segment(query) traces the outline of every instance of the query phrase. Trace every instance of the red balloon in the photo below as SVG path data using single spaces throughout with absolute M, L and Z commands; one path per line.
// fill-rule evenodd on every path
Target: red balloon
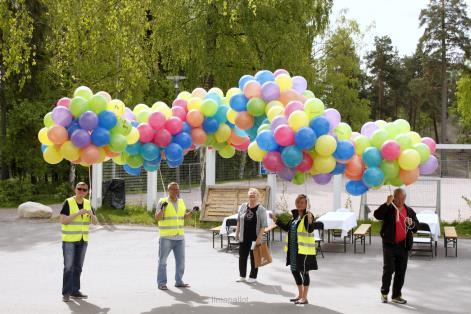
M 154 131 L 150 125 L 146 123 L 141 123 L 137 128 L 139 132 L 140 136 L 140 142 L 143 143 L 147 143 L 152 141 L 154 136 Z
M 245 151 L 247 150 L 250 143 L 250 138 L 247 137 L 245 141 L 245 142 L 241 143 L 243 144 L 238 145 L 234 145 L 234 148 L 239 151 Z
M 164 126 L 166 119 L 165 115 L 163 113 L 159 112 L 154 112 L 149 115 L 148 124 L 155 130 L 161 130 Z
M 153 139 L 154 144 L 155 144 L 160 147 L 164 147 L 168 146 L 171 142 L 172 138 L 172 136 L 168 130 L 164 129 L 163 129 L 156 132 Z
M 305 172 L 309 171 L 312 167 L 313 163 L 313 159 L 312 158 L 308 153 L 304 152 L 303 153 L 303 158 L 301 162 L 295 169 L 297 171 L 301 172 Z
M 170 117 L 165 123 L 165 129 L 169 131 L 170 133 L 170 134 L 174 135 L 178 133 L 182 130 L 183 124 L 181 119 L 177 117 Z
M 266 169 L 270 171 L 275 172 L 283 170 L 285 167 L 282 160 L 280 152 L 276 151 L 271 151 L 266 154 L 263 159 L 263 164 Z
M 279 145 L 283 146 L 287 146 L 294 145 L 295 141 L 295 133 L 291 127 L 289 125 L 283 124 L 275 128 L 274 132 L 274 136 L 275 140 Z
M 186 121 L 186 117 L 187 113 L 185 109 L 181 107 L 177 106 L 173 107 L 172 108 L 172 115 L 176 117 L 180 118 L 181 121 Z

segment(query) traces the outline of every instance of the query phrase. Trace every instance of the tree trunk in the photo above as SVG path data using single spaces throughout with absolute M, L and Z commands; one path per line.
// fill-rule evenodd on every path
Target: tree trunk
M 75 169 L 76 171 L 76 165 L 72 163 L 70 163 L 69 176 L 69 186 L 72 192 L 73 191 L 75 190 L 75 182 L 76 174 Z
M 4 94 L 1 89 L 0 85 L 0 103 L 1 119 L 0 124 L 1 122 L 1 128 L 0 132 L 1 136 L 0 148 L 0 166 L 1 170 L 0 177 L 3 181 L 4 180 L 9 178 L 9 170 L 8 165 L 3 157 L 2 151 L 3 151 L 6 144 L 7 118 L 7 111 L 5 99 Z M 2 84 L 2 82 L 0 82 L 0 84 Z
M 241 161 L 239 169 L 239 179 L 243 179 L 244 175 L 245 169 L 247 158 L 247 152 L 245 151 L 243 151 L 241 155 Z
M 200 170 L 200 180 L 201 180 L 200 184 L 201 192 L 201 202 L 203 203 L 205 191 L 206 189 L 206 167 L 205 169 L 206 161 L 206 149 L 205 147 L 201 147 L 199 148 Z
M 445 11 L 445 0 L 441 0 L 441 32 L 442 30 L 441 37 L 442 35 L 441 42 L 441 76 L 442 80 L 441 93 L 441 143 L 447 143 L 447 88 L 448 90 L 447 81 L 447 69 L 446 50 L 446 46 Z

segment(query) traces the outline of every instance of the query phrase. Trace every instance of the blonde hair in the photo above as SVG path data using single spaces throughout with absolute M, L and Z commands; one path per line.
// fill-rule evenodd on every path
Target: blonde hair
M 80 186 L 87 186 L 85 187 L 89 188 L 88 184 L 84 182 L 78 182 L 75 187 L 76 188 L 78 188 Z
M 310 210 L 310 202 L 308 197 L 306 196 L 308 195 L 302 194 L 298 194 L 298 195 L 295 200 L 295 203 L 302 199 L 305 199 L 306 201 L 306 210 L 305 208 L 306 212 L 309 208 Z
M 249 187 L 248 194 L 252 193 L 252 192 L 256 194 L 257 197 L 260 197 L 260 193 L 258 189 L 254 188 L 250 188 Z
M 179 186 L 180 185 L 176 182 L 170 182 L 168 185 L 167 189 L 170 189 L 171 186 L 175 186 L 175 184 L 178 188 Z

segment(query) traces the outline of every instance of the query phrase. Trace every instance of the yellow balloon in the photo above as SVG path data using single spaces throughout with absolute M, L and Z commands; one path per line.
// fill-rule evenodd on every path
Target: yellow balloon
M 126 136 L 127 144 L 130 145 L 134 144 L 139 140 L 140 136 L 140 134 L 136 127 L 132 127 L 131 132 Z
M 398 161 L 400 168 L 401 168 L 408 171 L 416 169 L 419 165 L 421 160 L 420 155 L 416 150 L 412 149 L 407 149 L 403 151 L 402 151 L 399 157 Z
M 413 145 L 420 143 L 421 143 L 421 137 L 418 133 L 413 131 L 410 131 L 406 133 L 408 135 L 412 142 L 412 146 Z
M 230 108 L 229 110 L 228 108 L 227 115 L 226 113 L 227 118 L 230 123 L 235 124 L 235 120 L 238 114 L 238 112 Z
M 230 99 L 227 97 L 223 97 L 222 99 L 222 103 L 227 106 L 229 106 L 230 102 Z
M 282 92 L 288 90 L 292 88 L 292 81 L 291 77 L 287 74 L 286 74 L 282 73 L 284 74 L 279 74 L 279 75 L 275 77 L 275 82 L 279 85 L 281 93 Z
M 145 104 L 139 104 L 134 107 L 133 112 L 136 116 L 137 115 L 141 112 L 145 111 L 149 111 L 151 109 Z
M 227 141 L 231 135 L 231 129 L 227 124 L 223 123 L 221 123 L 217 131 L 215 133 L 215 138 L 217 142 L 222 143 Z
M 290 115 L 288 119 L 288 125 L 295 131 L 303 127 L 305 127 L 309 125 L 309 118 L 307 114 L 303 111 L 295 111 L 290 114 Z
M 248 147 L 248 154 L 251 159 L 257 162 L 261 162 L 266 154 L 268 153 L 259 147 L 255 141 L 251 143 L 250 143 Z
M 335 158 L 331 155 L 329 156 L 318 156 L 314 162 L 314 166 L 315 170 L 319 173 L 329 173 L 334 170 L 335 166 L 336 166 L 336 162 Z
M 192 97 L 192 98 L 188 100 L 187 108 L 189 112 L 191 110 L 196 110 L 200 111 L 202 100 L 200 98 L 196 97 Z
M 218 151 L 219 155 L 223 158 L 230 158 L 234 156 L 235 154 L 235 149 L 234 147 L 230 145 L 227 145 L 225 146 L 219 150 Z
M 224 97 L 224 93 L 221 89 L 217 87 L 215 87 L 211 88 L 208 92 L 208 93 L 212 93 L 210 92 L 218 94 L 221 98 Z
M 60 163 L 63 159 L 60 150 L 57 146 L 53 145 L 52 146 L 48 146 L 43 153 L 43 157 L 46 162 L 50 164 L 56 164 Z
M 387 124 L 387 122 L 383 120 L 378 120 L 374 122 L 380 129 L 384 128 Z
M 341 140 L 349 140 L 352 134 L 352 130 L 350 126 L 346 123 L 342 122 L 338 124 L 339 125 L 335 128 L 334 129 L 334 134 L 337 135 L 338 139 Z
M 71 161 L 74 161 L 79 159 L 80 155 L 80 149 L 74 145 L 71 141 L 66 141 L 66 142 L 62 144 L 60 148 L 60 152 L 64 159 Z
M 229 100 L 236 94 L 242 93 L 243 92 L 239 89 L 241 88 L 233 87 L 229 89 L 226 93 L 226 98 Z
M 47 132 L 48 134 L 48 129 L 47 127 L 43 127 L 38 133 L 38 138 L 41 144 L 47 145 L 48 146 L 52 146 L 53 144 L 53 143 L 48 137 Z
M 325 107 L 325 106 L 321 100 L 317 98 L 312 98 L 307 100 L 304 104 L 304 110 L 310 119 L 312 119 L 315 117 L 320 116 L 324 113 Z
M 271 108 L 276 107 L 280 107 L 284 109 L 284 105 L 280 101 L 274 100 L 275 101 L 270 101 L 265 107 L 265 113 L 268 114 L 268 112 Z
M 206 96 L 207 92 L 204 88 L 198 87 L 194 89 L 191 94 L 192 94 L 193 97 L 197 97 L 201 99 L 202 99 Z
M 105 150 L 101 147 L 98 147 L 99 155 L 100 156 L 97 162 L 97 163 L 101 163 L 104 162 L 107 157 L 106 154 Z
M 315 150 L 319 155 L 324 156 L 328 156 L 332 155 L 335 151 L 337 147 L 337 145 L 336 141 L 334 137 L 330 135 L 321 135 L 317 140 L 315 146 Z
M 158 111 L 160 112 L 162 108 L 168 108 L 168 105 L 165 103 L 161 101 L 158 101 L 153 104 L 151 108 L 151 112 L 155 112 Z
M 177 98 L 183 99 L 188 101 L 192 96 L 192 94 L 187 91 L 183 91 L 178 94 Z
M 112 157 L 113 162 L 119 165 L 125 165 L 127 162 L 127 158 L 128 154 L 123 153 L 118 156 L 114 157 Z
M 273 121 L 274 118 L 283 114 L 284 110 L 284 108 L 278 106 L 274 106 L 268 111 L 267 115 L 268 119 L 270 122 Z
M 112 99 L 107 105 L 107 109 L 115 113 L 117 117 L 121 117 L 123 115 L 125 107 L 125 105 L 121 100 L 117 99 Z

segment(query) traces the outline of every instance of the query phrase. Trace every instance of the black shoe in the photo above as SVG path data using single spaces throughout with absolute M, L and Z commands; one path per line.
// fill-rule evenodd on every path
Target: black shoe
M 87 299 L 88 297 L 88 295 L 83 294 L 79 291 L 75 293 L 72 293 L 71 296 L 72 298 L 81 299 Z
M 70 302 L 70 296 L 68 295 L 63 295 L 62 300 L 64 302 Z
M 308 304 L 308 300 L 307 299 L 303 301 L 299 301 L 299 300 L 295 302 L 294 303 L 294 304 L 299 305 L 303 305 Z
M 396 297 L 398 298 L 393 298 L 392 301 L 393 303 L 400 304 L 406 304 L 407 302 L 407 300 L 406 300 L 401 297 Z
M 290 299 L 290 302 L 295 302 L 299 300 L 299 297 L 295 298 Z

